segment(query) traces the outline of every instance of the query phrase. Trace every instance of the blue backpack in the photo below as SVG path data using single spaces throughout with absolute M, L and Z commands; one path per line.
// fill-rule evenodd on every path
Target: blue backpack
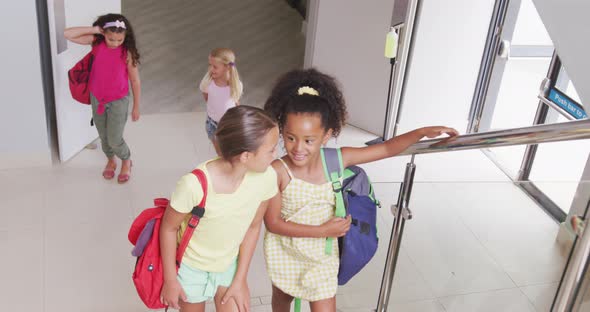
M 341 150 L 332 148 L 322 148 L 321 153 L 326 179 L 331 182 L 335 194 L 336 204 L 335 217 L 345 217 L 351 214 L 352 221 L 350 229 L 345 236 L 339 238 L 340 263 L 338 277 L 338 285 L 344 285 L 366 265 L 372 258 L 377 250 L 378 242 L 376 222 L 377 207 L 381 207 L 379 201 L 375 199 L 373 188 L 366 173 L 361 167 L 353 166 L 343 169 Z M 331 252 L 332 238 L 327 238 L 326 251 L 327 255 Z

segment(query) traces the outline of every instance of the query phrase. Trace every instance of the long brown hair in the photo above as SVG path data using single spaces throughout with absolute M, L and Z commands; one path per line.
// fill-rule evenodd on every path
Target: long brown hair
M 137 66 L 140 62 L 140 55 L 136 46 L 136 41 L 133 29 L 128 19 L 120 14 L 116 14 L 110 13 L 105 15 L 99 16 L 96 21 L 91 25 L 103 28 L 106 23 L 110 22 L 119 21 L 123 21 L 125 24 L 125 28 L 117 27 L 109 27 L 102 30 L 118 33 L 125 32 L 125 38 L 123 44 L 126 51 L 131 54 L 131 57 L 133 66 Z M 93 46 L 101 43 L 105 40 L 103 35 L 97 34 L 93 43 Z
M 260 108 L 245 105 L 241 105 L 232 108 L 227 111 L 220 120 L 215 135 L 217 143 L 223 158 L 227 160 L 239 155 L 244 152 L 254 152 L 262 145 L 265 135 L 271 130 L 277 126 L 276 122 L 270 115 Z

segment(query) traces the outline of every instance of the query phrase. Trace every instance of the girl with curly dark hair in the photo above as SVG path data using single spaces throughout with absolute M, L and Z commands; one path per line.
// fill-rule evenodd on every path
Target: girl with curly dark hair
M 90 26 L 68 28 L 63 32 L 66 39 L 79 44 L 92 45 L 93 61 L 90 74 L 89 84 L 93 118 L 102 144 L 102 149 L 108 160 L 102 174 L 104 178 L 109 180 L 114 177 L 117 164 L 115 156 L 122 160 L 121 170 L 117 179 L 120 184 L 129 181 L 132 163 L 130 158 L 131 154 L 129 148 L 123 138 L 123 131 L 127 119 L 129 104 L 129 80 L 133 94 L 132 120 L 137 121 L 140 116 L 139 108 L 141 87 L 138 68 L 140 55 L 137 49 L 135 36 L 129 20 L 120 14 L 107 14 L 100 17 Z
M 265 109 L 278 120 L 287 155 L 273 162 L 278 178 L 279 195 L 271 199 L 265 217 L 267 231 L 264 241 L 264 251 L 268 272 L 273 285 L 272 306 L 273 312 L 289 311 L 293 298 L 299 298 L 310 302 L 311 311 L 336 311 L 335 296 L 338 284 L 339 254 L 337 240 L 325 238 L 344 236 L 351 226 L 350 216 L 343 218 L 335 217 L 335 197 L 332 185 L 325 177 L 321 156 L 321 150 L 331 137 L 337 137 L 344 125 L 347 113 L 344 98 L 335 79 L 314 69 L 290 71 L 279 79 L 265 105 Z M 340 149 L 343 168 L 395 156 L 424 137 L 432 138 L 445 133 L 451 136 L 457 135 L 456 130 L 445 127 L 425 127 L 400 135 L 381 144 L 364 147 L 344 147 Z

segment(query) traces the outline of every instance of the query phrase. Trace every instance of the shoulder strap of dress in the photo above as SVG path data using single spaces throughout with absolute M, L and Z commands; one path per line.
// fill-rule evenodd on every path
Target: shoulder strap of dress
M 281 158 L 279 158 L 280 161 L 285 168 L 290 178 L 293 179 L 294 177 L 291 171 L 285 161 Z

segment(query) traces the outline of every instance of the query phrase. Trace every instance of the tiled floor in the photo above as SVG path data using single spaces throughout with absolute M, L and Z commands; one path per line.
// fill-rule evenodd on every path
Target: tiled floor
M 169 195 L 179 177 L 214 154 L 203 129 L 204 113 L 189 113 L 146 115 L 137 123 L 130 123 L 126 130 L 126 138 L 132 148 L 134 164 L 131 181 L 126 186 L 103 180 L 100 175 L 104 160 L 100 150 L 85 150 L 67 163 L 52 168 L 0 171 L 0 187 L 5 205 L 0 211 L 0 247 L 2 251 L 0 293 L 3 311 L 43 311 L 47 312 L 88 311 L 147 311 L 136 296 L 130 277 L 134 263 L 126 236 L 132 218 L 142 209 L 150 207 L 152 198 Z M 468 151 L 417 157 L 416 181 L 410 203 L 415 218 L 407 221 L 389 311 L 548 311 L 565 259 L 554 242 L 558 226 L 526 196 L 509 182 L 481 152 Z M 393 218 L 388 208 L 397 200 L 401 169 L 407 161 L 406 157 L 378 162 L 364 166 L 375 181 L 376 193 L 383 203 L 378 224 L 381 242 L 377 255 L 367 268 L 347 285 L 339 288 L 337 302 L 340 311 L 369 311 L 375 308 Z M 257 249 L 250 272 L 253 311 L 270 311 L 271 284 L 266 276 L 261 249 Z M 344 132 L 337 144 L 359 145 L 372 136 L 349 127 Z

